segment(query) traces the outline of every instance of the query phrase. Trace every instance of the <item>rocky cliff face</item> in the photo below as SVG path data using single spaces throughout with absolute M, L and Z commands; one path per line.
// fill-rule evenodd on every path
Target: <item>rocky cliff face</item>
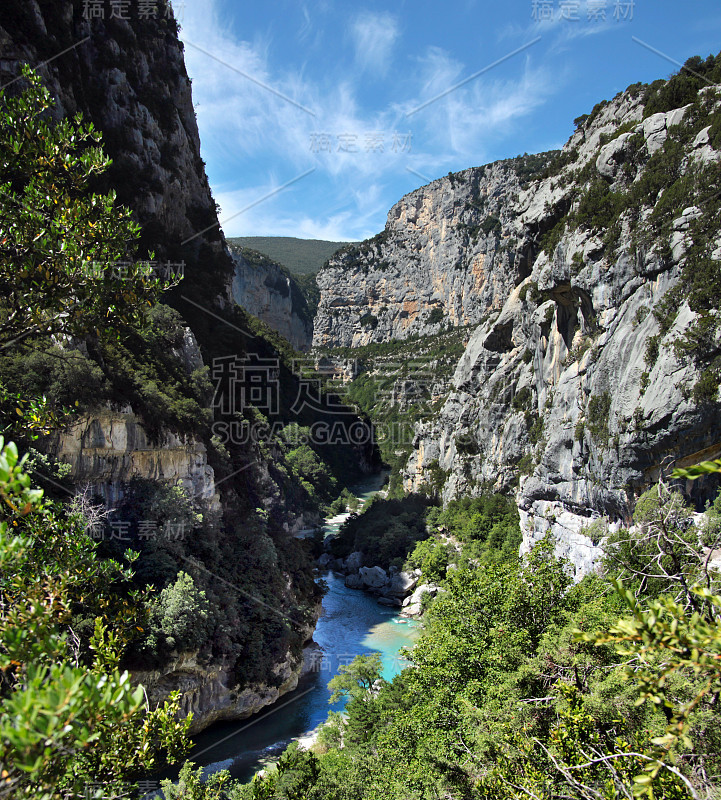
M 476 324 L 501 308 L 520 271 L 525 269 L 525 255 L 513 238 L 511 221 L 516 209 L 507 201 L 521 191 L 523 159 L 515 159 L 466 170 L 436 181 L 405 196 L 389 212 L 385 230 L 375 238 L 343 250 L 331 258 L 316 279 L 322 295 L 314 323 L 313 345 L 319 347 L 361 346 L 371 343 L 437 333 L 446 327 Z
M 104 182 L 118 192 L 118 201 L 132 208 L 144 229 L 142 241 L 160 259 L 186 260 L 186 268 L 203 270 L 203 264 L 195 263 L 202 247 L 206 271 L 230 275 L 230 257 L 224 253 L 211 194 L 200 155 L 200 143 L 187 72 L 174 18 L 160 1 L 156 19 L 140 20 L 135 7 L 123 19 L 113 18 L 108 3 L 103 18 L 84 19 L 82 2 L 9 2 L 0 25 L 0 73 L 4 83 L 16 77 L 23 63 L 40 64 L 39 71 L 56 100 L 56 117 L 70 116 L 80 112 L 103 133 L 105 148 L 114 160 Z M 181 243 L 215 222 L 215 226 L 181 250 Z
M 296 350 L 307 351 L 311 345 L 313 331 L 312 316 L 299 288 L 291 276 L 277 263 L 255 251 L 231 246 L 234 268 L 234 273 L 231 285 L 231 293 L 234 301 L 240 305 L 247 311 L 260 319 L 287 339 Z
M 470 170 L 434 182 L 405 197 L 391 211 L 383 234 L 335 257 L 317 279 L 323 293 L 314 332 L 314 345 L 354 345 L 434 332 L 441 323 L 479 322 L 454 375 L 453 388 L 437 417 L 418 422 L 411 456 L 402 475 L 407 491 L 434 484 L 446 500 L 487 490 L 516 491 L 524 532 L 524 552 L 549 529 L 555 533 L 559 553 L 571 559 L 579 576 L 590 569 L 601 551 L 582 529 L 599 514 L 623 523 L 630 518 L 635 498 L 674 463 L 680 466 L 721 453 L 716 373 L 680 347 L 685 336 L 698 336 L 699 304 L 692 310 L 684 295 L 695 272 L 721 259 L 717 220 L 720 149 L 719 86 L 705 86 L 678 108 L 656 87 L 635 87 L 596 108 L 553 159 L 519 159 Z M 701 500 L 709 488 L 696 484 L 688 487 Z M 652 103 L 665 109 L 648 113 Z
M 161 670 L 136 671 L 133 676 L 136 681 L 146 687 L 151 705 L 160 702 L 173 691 L 179 691 L 181 712 L 185 716 L 193 714 L 190 733 L 194 734 L 219 721 L 244 719 L 274 703 L 285 694 L 297 688 L 300 676 L 318 670 L 319 664 L 313 646 L 305 647 L 300 659 L 288 651 L 285 658 L 274 666 L 267 682 L 248 685 L 241 688 L 234 682 L 232 664 L 209 664 L 199 661 L 196 652 L 182 653 Z M 312 628 L 307 628 L 306 640 L 312 637 Z
M 298 384 L 274 347 L 261 335 L 250 335 L 247 317 L 233 302 L 232 286 L 239 274 L 222 234 L 204 168 L 190 88 L 177 27 L 167 3 L 158 0 L 156 17 L 142 19 L 133 3 L 121 20 L 105 2 L 104 18 L 84 19 L 82 1 L 8 0 L 0 22 L 0 83 L 20 88 L 14 81 L 23 64 L 35 65 L 56 100 L 56 117 L 80 114 L 103 133 L 104 148 L 114 162 L 95 190 L 117 190 L 118 202 L 130 208 L 142 228 L 138 258 L 152 251 L 156 260 L 183 267 L 185 278 L 166 300 L 180 312 L 188 326 L 186 346 L 175 354 L 188 373 L 205 366 L 212 372 L 215 358 L 230 364 L 249 355 L 265 359 L 280 369 L 284 393 L 280 404 L 293 402 Z M 250 441 L 216 441 L 209 426 L 202 435 L 189 435 L 161 427 L 151 439 L 142 424 L 140 409 L 119 401 L 88 411 L 75 425 L 48 444 L 49 451 L 73 467 L 69 479 L 105 497 L 111 505 L 121 498 L 124 482 L 133 477 L 182 483 L 193 496 L 205 499 L 208 510 L 220 510 L 216 539 L 205 543 L 207 553 L 217 553 L 218 564 L 201 565 L 194 578 L 202 582 L 208 571 L 227 571 L 224 587 L 245 579 L 233 571 L 243 569 L 223 555 L 228 552 L 249 562 L 270 554 L 262 573 L 282 609 L 289 611 L 314 600 L 312 575 L 300 568 L 291 575 L 286 565 L 299 555 L 282 528 L 294 524 L 282 475 L 274 467 L 274 450 Z M 246 716 L 290 687 L 300 667 L 285 643 L 299 650 L 310 631 L 291 630 L 277 647 L 262 638 L 266 629 L 257 631 L 257 645 L 270 664 L 267 678 L 244 686 L 234 685 L 232 652 L 242 652 L 242 630 L 256 625 L 253 607 L 240 604 L 239 616 L 219 637 L 216 631 L 205 645 L 203 667 L 194 668 L 171 663 L 154 675 L 155 697 L 176 688 L 182 691 L 186 707 L 194 709 L 196 730 L 221 717 Z M 255 507 L 262 507 L 273 520 L 276 543 L 265 532 L 252 542 Z M 215 381 L 216 394 L 228 397 L 228 387 Z M 286 560 L 271 558 L 276 548 Z M 174 560 L 176 568 L 187 568 L 187 563 Z M 298 341 L 308 332 L 296 330 Z M 314 421 L 309 411 L 305 425 Z
M 51 451 L 59 461 L 70 466 L 72 483 L 89 488 L 91 495 L 102 497 L 109 507 L 113 507 L 123 496 L 124 485 L 133 478 L 139 477 L 147 480 L 168 482 L 181 485 L 190 496 L 206 503 L 214 510 L 219 510 L 220 502 L 215 487 L 214 471 L 207 461 L 207 450 L 203 443 L 192 437 L 184 439 L 167 431 L 159 442 L 149 442 L 144 428 L 130 408 L 116 412 L 110 410 L 83 417 L 66 430 L 56 435 Z
M 528 276 L 516 271 L 516 283 L 504 298 L 502 308 L 476 330 L 454 375 L 454 389 L 436 420 L 418 427 L 414 452 L 405 470 L 405 485 L 410 491 L 425 481 L 430 464 L 445 470 L 444 499 L 487 488 L 510 490 L 521 478 L 517 493 L 526 550 L 550 528 L 557 537 L 559 553 L 571 559 L 579 575 L 589 570 L 600 551 L 582 530 L 598 514 L 628 522 L 635 498 L 673 462 L 680 466 L 721 453 L 721 431 L 715 394 L 701 403 L 688 391 L 699 379 L 698 366 L 673 347 L 697 316 L 681 298 L 671 314 L 660 303 L 679 282 L 685 266 L 691 221 L 711 211 L 693 206 L 689 198 L 704 190 L 705 178 L 721 156 L 709 143 L 709 125 L 718 119 L 718 86 L 702 90 L 696 103 L 645 118 L 641 96 L 625 93 L 603 107 L 597 117 L 575 133 L 566 146 L 558 173 L 534 182 L 516 198 L 505 198 L 512 219 L 501 230 L 533 256 Z M 644 194 L 644 185 L 665 162 L 678 165 L 678 180 L 696 188 L 683 195 L 673 173 L 661 175 L 664 190 Z M 716 260 L 721 254 L 717 228 L 708 249 Z M 622 211 L 612 219 L 607 206 L 618 201 Z M 538 234 L 550 230 L 541 249 Z M 679 193 L 664 205 L 664 193 Z M 666 227 L 652 224 L 665 217 Z

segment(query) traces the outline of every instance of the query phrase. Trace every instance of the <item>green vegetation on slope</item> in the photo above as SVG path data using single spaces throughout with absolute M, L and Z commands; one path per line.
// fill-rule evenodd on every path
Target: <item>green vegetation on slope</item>
M 721 597 L 712 595 L 719 577 L 706 572 L 703 554 L 689 528 L 690 510 L 664 485 L 642 497 L 634 530 L 614 534 L 615 566 L 609 568 L 608 579 L 627 575 L 626 586 L 591 574 L 574 586 L 563 563 L 553 557 L 553 541 L 546 536 L 525 559 L 461 560 L 441 583 L 442 590 L 426 611 L 424 635 L 408 655 L 412 665 L 389 683 L 381 679 L 378 658 L 367 654 L 342 669 L 330 687 L 349 698 L 344 715 L 332 714 L 311 753 L 292 747 L 276 770 L 228 796 L 244 798 L 303 798 L 307 800 L 446 798 L 457 800 L 516 800 L 533 797 L 618 800 L 639 797 L 674 799 L 712 796 L 721 770 L 721 719 L 717 699 L 721 686 Z M 483 529 L 490 535 L 503 502 L 488 496 L 475 517 L 469 504 L 455 505 L 445 520 L 472 539 Z M 707 546 L 719 545 L 721 515 L 715 506 L 701 535 Z M 667 578 L 651 588 L 647 576 L 657 575 L 660 562 Z M 663 562 L 657 560 L 659 549 L 667 551 Z
M 340 248 L 348 246 L 349 242 L 335 242 L 323 240 L 303 239 L 293 237 L 273 236 L 266 237 L 258 236 L 228 238 L 229 244 L 241 247 L 248 247 L 263 253 L 268 256 L 274 261 L 283 265 L 292 273 L 298 275 L 317 273 L 326 261 Z
M 415 423 L 435 413 L 445 399 L 449 381 L 464 350 L 470 331 L 469 327 L 454 327 L 431 336 L 412 336 L 405 339 L 371 344 L 356 348 L 347 347 L 315 351 L 331 360 L 352 359 L 357 368 L 357 375 L 343 389 L 345 399 L 359 408 L 373 423 L 382 459 L 390 469 L 389 497 L 402 497 L 404 492 L 401 482 L 400 470 L 406 464 L 411 451 Z M 425 490 L 431 497 L 437 490 L 438 486 L 428 485 Z
M 119 486 L 111 509 L 89 489 L 75 496 L 70 467 L 36 451 L 26 468 L 55 502 L 48 513 L 38 507 L 27 475 L 5 486 L 14 473 L 0 461 L 0 499 L 5 503 L 0 540 L 0 797 L 127 797 L 127 783 L 183 749 L 187 724 L 172 722 L 179 707 L 172 697 L 166 708 L 154 711 L 121 670 L 164 669 L 182 653 L 192 652 L 200 666 L 223 664 L 236 684 L 283 682 L 272 670 L 289 659 L 297 663 L 322 591 L 315 581 L 309 547 L 284 529 L 289 512 L 319 514 L 361 470 L 351 446 L 310 441 L 308 424 L 337 421 L 338 408 L 324 389 L 301 408 L 301 381 L 290 369 L 295 353 L 286 345 L 275 349 L 265 328 L 237 307 L 194 315 L 206 365 L 200 367 L 195 342 L 178 311 L 158 301 L 166 285 L 136 263 L 139 231 L 111 194 L 93 195 L 88 185 L 109 166 L 96 134 L 77 120 L 54 123 L 47 113 L 51 100 L 36 76 L 28 73 L 16 97 L 0 96 L 0 215 L 6 235 L 0 244 L 0 280 L 18 287 L 0 296 L 1 431 L 51 453 L 65 425 L 82 421 L 88 429 L 82 443 L 85 450 L 112 450 L 95 416 L 135 411 L 152 444 L 161 447 L 169 435 L 207 452 L 222 506 L 196 496 L 171 481 L 134 478 Z M 266 417 L 259 406 L 237 400 L 245 385 L 234 370 L 248 356 L 271 363 L 277 406 Z M 213 284 L 224 276 L 211 271 L 195 295 L 199 277 L 190 270 L 186 292 L 214 309 Z M 213 422 L 236 426 L 227 436 Z M 135 565 L 132 572 L 118 566 L 128 559 Z M 252 427 L 258 438 L 238 438 Z M 201 245 L 196 257 L 213 259 Z M 347 408 L 346 424 L 359 419 Z M 13 494 L 20 482 L 22 505 Z M 218 364 L 232 367 L 220 377 Z M 268 468 L 254 473 L 256 461 Z

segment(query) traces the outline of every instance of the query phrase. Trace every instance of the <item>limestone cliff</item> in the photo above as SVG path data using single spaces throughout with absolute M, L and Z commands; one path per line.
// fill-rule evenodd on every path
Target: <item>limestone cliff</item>
M 445 472 L 444 499 L 489 488 L 508 490 L 519 483 L 517 497 L 524 533 L 523 551 L 550 528 L 556 534 L 559 552 L 572 560 L 579 575 L 591 568 L 599 550 L 581 530 L 597 514 L 628 522 L 635 498 L 673 464 L 682 465 L 721 454 L 721 428 L 716 391 L 701 399 L 692 392 L 702 369 L 693 357 L 684 356 L 677 346 L 697 316 L 681 296 L 675 296 L 672 308 L 664 308 L 662 300 L 691 271 L 687 262 L 693 220 L 713 217 L 716 207 L 698 208 L 693 199 L 712 189 L 721 152 L 709 144 L 709 129 L 719 121 L 719 87 L 707 87 L 687 106 L 644 116 L 643 93 L 630 91 L 617 97 L 577 130 L 564 148 L 553 174 L 534 181 L 516 197 L 503 197 L 507 212 L 500 233 L 530 255 L 529 271 L 516 270 L 500 310 L 478 327 L 456 369 L 453 390 L 437 419 L 417 426 L 413 455 L 405 471 L 405 485 L 410 491 L 426 481 L 429 465 Z M 705 252 L 716 260 L 721 254 L 718 227 L 714 226 Z M 703 498 L 704 486 L 692 487 Z
M 493 312 L 498 312 L 525 265 L 525 255 L 514 238 L 512 220 L 516 212 L 509 200 L 522 190 L 524 157 L 458 172 L 424 186 L 404 197 L 390 210 L 384 231 L 373 239 L 341 250 L 328 261 L 316 279 L 322 295 L 314 324 L 313 346 L 321 347 L 363 346 L 370 343 L 437 333 L 446 327 L 477 324 Z M 535 157 L 539 165 L 550 159 L 551 155 Z
M 124 485 L 133 478 L 140 477 L 148 480 L 168 482 L 181 485 L 190 496 L 204 502 L 215 511 L 219 509 L 219 497 L 216 491 L 214 471 L 207 461 L 207 451 L 204 443 L 192 437 L 185 439 L 166 431 L 159 442 L 149 442 L 144 428 L 130 408 L 119 411 L 101 411 L 93 415 L 84 416 L 56 435 L 50 450 L 59 461 L 70 466 L 73 482 L 82 487 L 88 487 L 91 495 L 102 497 L 110 508 L 122 498 Z
M 235 270 L 231 286 L 232 299 L 247 311 L 260 319 L 287 339 L 296 350 L 308 351 L 312 340 L 312 316 L 300 289 L 294 279 L 282 266 L 255 250 L 230 245 Z
M 417 422 L 412 453 L 402 475 L 409 492 L 431 484 L 446 500 L 491 489 L 516 493 L 524 530 L 524 551 L 549 528 L 557 535 L 559 553 L 571 558 L 579 575 L 591 568 L 600 551 L 581 529 L 599 515 L 628 522 L 636 497 L 673 464 L 682 465 L 721 454 L 717 366 L 719 331 L 707 309 L 720 307 L 711 276 L 717 273 L 721 250 L 718 226 L 721 138 L 720 89 L 700 79 L 692 92 L 677 92 L 682 81 L 632 87 L 579 120 L 576 131 L 560 153 L 509 160 L 451 175 L 407 195 L 391 211 L 383 234 L 336 255 L 317 278 L 322 294 L 314 331 L 314 346 L 348 346 L 437 333 L 443 325 L 478 324 L 453 375 L 453 387 L 438 415 Z M 700 502 L 711 492 L 711 482 L 686 487 Z
M 104 147 L 114 163 L 93 188 L 98 191 L 116 190 L 118 202 L 130 208 L 142 229 L 138 256 L 183 267 L 184 281 L 164 299 L 180 313 L 186 326 L 186 347 L 168 346 L 164 364 L 153 363 L 152 348 L 139 355 L 126 348 L 123 376 L 134 370 L 141 378 L 129 396 L 108 361 L 77 344 L 117 394 L 89 404 L 76 423 L 46 444 L 48 450 L 72 468 L 67 480 L 79 486 L 88 484 L 112 506 L 122 498 L 126 482 L 132 477 L 183 484 L 191 496 L 203 498 L 210 513 L 201 541 L 174 542 L 158 557 L 164 564 L 161 586 L 172 580 L 178 569 L 190 569 L 198 586 L 214 590 L 217 624 L 204 641 L 200 669 L 177 669 L 178 652 L 156 673 L 154 682 L 164 690 L 181 689 L 184 706 L 194 708 L 196 730 L 218 718 L 217 707 L 224 706 L 226 716 L 245 715 L 290 686 L 300 666 L 289 654 L 299 652 L 317 615 L 318 589 L 313 582 L 311 565 L 287 531 L 302 512 L 308 499 L 277 464 L 284 448 L 272 436 L 261 444 L 251 438 L 238 438 L 239 426 L 224 441 L 212 426 L 219 413 L 211 404 L 216 397 L 245 397 L 238 370 L 216 378 L 217 365 L 252 358 L 272 364 L 280 395 L 277 414 L 280 427 L 295 419 L 290 408 L 298 393 L 299 381 L 274 345 L 233 301 L 232 288 L 236 267 L 221 231 L 203 163 L 190 86 L 176 24 L 168 3 L 158 0 L 156 15 L 143 19 L 134 3 L 123 20 L 104 2 L 104 18 L 85 19 L 83 2 L 66 0 L 8 0 L 0 24 L 0 82 L 14 91 L 23 85 L 15 80 L 24 64 L 34 65 L 56 100 L 55 117 L 80 114 L 102 132 Z M 278 604 L 283 616 L 303 618 L 303 626 L 266 625 L 256 605 L 246 599 L 255 579 Z M 197 419 L 197 433 L 163 424 L 162 407 L 172 397 L 178 407 L 201 411 L 210 421 Z M 199 387 L 193 403 L 164 390 L 163 380 L 180 370 Z M 156 427 L 151 434 L 143 421 L 143 392 L 153 396 Z M 342 446 L 333 448 L 337 460 L 361 466 L 369 462 L 357 447 L 348 459 Z M 322 411 L 305 410 L 302 423 L 310 426 Z M 211 692 L 205 691 L 210 675 L 221 675 Z M 256 409 L 240 407 L 252 421 Z M 231 408 L 228 415 L 237 427 L 241 424 Z M 250 693 L 240 706 L 230 700 Z M 247 594 L 232 591 L 242 583 Z

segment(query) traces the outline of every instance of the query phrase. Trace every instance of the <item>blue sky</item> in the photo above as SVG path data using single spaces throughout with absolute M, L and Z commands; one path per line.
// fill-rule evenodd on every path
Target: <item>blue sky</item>
M 502 158 L 561 147 L 573 130 L 573 119 L 635 82 L 667 77 L 689 56 L 721 51 L 721 5 L 718 0 L 497 0 L 366 2 L 272 0 L 266 5 L 235 0 L 175 0 L 201 135 L 201 149 L 226 236 L 281 235 L 338 240 L 366 239 L 383 229 L 388 209 L 406 193 L 444 174 Z

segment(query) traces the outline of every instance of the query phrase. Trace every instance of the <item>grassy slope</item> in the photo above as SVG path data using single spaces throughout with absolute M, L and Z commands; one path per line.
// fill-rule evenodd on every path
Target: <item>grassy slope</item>
M 232 244 L 242 247 L 249 247 L 263 253 L 288 268 L 293 274 L 305 274 L 317 272 L 326 260 L 339 249 L 349 243 L 275 236 L 267 237 L 252 236 L 250 237 L 238 237 L 227 240 Z

